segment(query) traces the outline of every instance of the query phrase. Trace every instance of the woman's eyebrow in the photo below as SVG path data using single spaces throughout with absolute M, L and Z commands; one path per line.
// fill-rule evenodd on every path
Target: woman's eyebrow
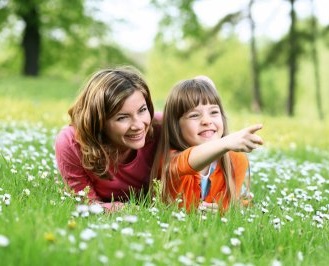
M 120 111 L 115 115 L 128 115 L 131 113 L 127 112 L 120 112 Z M 148 105 L 146 104 L 147 103 L 143 104 L 136 110 L 139 110 L 144 107 Z

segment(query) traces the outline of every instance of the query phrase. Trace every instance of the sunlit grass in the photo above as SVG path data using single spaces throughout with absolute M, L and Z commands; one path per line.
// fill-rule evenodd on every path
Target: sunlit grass
M 273 117 L 265 115 L 258 115 L 247 113 L 241 113 L 233 112 L 229 114 L 229 123 L 230 131 L 238 130 L 243 127 L 251 125 L 255 123 L 259 123 L 263 124 L 263 129 L 258 132 L 260 136 L 264 139 L 264 144 L 267 148 L 276 149 L 303 149 L 304 147 L 311 146 L 325 149 L 329 149 L 329 138 L 325 137 L 329 135 L 329 120 L 327 117 L 325 120 L 311 119 L 307 117 L 291 117 L 281 116 Z
M 50 100 L 37 100 L 35 101 L 26 99 L 22 99 L 6 98 L 2 97 L 0 100 L 0 121 L 19 121 L 23 122 L 28 121 L 34 123 L 40 123 L 47 126 L 52 127 L 56 126 L 59 127 L 64 125 L 68 123 L 69 119 L 67 112 L 68 107 L 69 109 L 70 103 L 66 100 L 56 100 L 58 101 Z
M 41 123 L 46 126 L 53 127 L 60 127 L 67 124 L 69 120 L 67 113 L 68 108 L 70 107 L 82 84 L 74 81 L 46 78 L 35 79 L 18 77 L 12 77 L 1 80 L 0 89 L 0 121 L 29 121 L 35 123 Z M 329 117 L 322 121 L 305 116 L 292 117 L 292 118 L 282 116 L 278 117 L 273 117 L 266 115 L 257 115 L 238 110 L 230 110 L 229 107 L 227 111 L 229 127 L 231 132 L 237 130 L 255 123 L 262 123 L 265 127 L 258 133 L 263 137 L 266 147 L 276 149 L 276 148 L 285 149 L 293 147 L 298 148 L 302 148 L 309 145 L 324 148 L 329 147 L 329 129 Z M 152 95 L 155 103 L 155 110 L 162 111 L 164 99 L 159 98 L 156 90 L 154 90 Z

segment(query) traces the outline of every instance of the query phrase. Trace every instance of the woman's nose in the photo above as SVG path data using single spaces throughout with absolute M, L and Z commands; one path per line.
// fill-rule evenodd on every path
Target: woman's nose
M 138 130 L 143 128 L 144 126 L 144 125 L 143 121 L 139 118 L 133 118 L 131 125 L 131 129 L 134 130 Z

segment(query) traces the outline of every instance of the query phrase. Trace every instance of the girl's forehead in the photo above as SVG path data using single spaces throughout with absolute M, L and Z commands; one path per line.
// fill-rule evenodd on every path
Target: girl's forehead
M 217 104 L 213 104 L 207 103 L 208 104 L 199 103 L 199 104 L 195 106 L 188 109 L 185 113 L 186 113 L 194 111 L 199 111 L 212 109 L 216 108 L 220 108 Z
M 210 102 L 203 103 L 200 101 L 197 105 L 191 106 L 191 109 L 206 108 L 220 107 L 217 105 L 219 104 L 208 103 Z

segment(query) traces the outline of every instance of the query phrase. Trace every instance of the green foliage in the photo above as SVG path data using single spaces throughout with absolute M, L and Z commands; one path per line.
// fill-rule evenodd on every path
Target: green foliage
M 250 68 L 249 45 L 242 43 L 233 37 L 225 39 L 218 39 L 207 42 L 201 47 L 190 52 L 177 50 L 174 46 L 164 46 L 159 42 L 155 48 L 149 56 L 146 66 L 147 72 L 147 77 L 158 108 L 162 108 L 165 99 L 171 87 L 179 80 L 193 77 L 200 74 L 208 75 L 215 82 L 219 93 L 223 99 L 224 107 L 231 111 L 246 111 L 250 110 L 252 91 Z M 262 99 L 264 104 L 263 113 L 271 115 L 285 115 L 287 102 L 288 74 L 288 69 L 284 67 L 268 67 L 262 67 L 260 74 Z M 309 62 L 307 57 L 302 57 L 299 66 L 299 71 L 297 79 L 296 97 L 296 115 L 317 119 L 315 95 L 314 66 Z M 320 41 L 318 47 L 320 66 L 320 81 L 322 95 L 321 99 L 325 114 L 329 113 L 328 104 L 329 97 L 327 87 L 328 79 L 326 61 L 327 63 L 329 54 Z M 266 56 L 266 49 L 267 45 L 264 43 L 260 46 L 259 53 L 260 61 Z M 281 56 L 281 52 L 277 52 L 277 57 Z
M 289 50 L 289 35 L 287 34 L 277 41 L 272 42 L 268 42 L 263 52 L 264 57 L 261 63 L 261 67 L 265 68 L 269 66 L 274 66 L 281 67 L 287 65 L 290 51 Z M 295 52 L 300 61 L 303 58 L 310 58 L 312 49 L 311 49 L 313 38 L 312 31 L 315 31 L 311 27 L 313 20 L 310 18 L 298 22 L 298 28 L 295 33 L 296 44 L 296 48 Z M 320 27 L 319 32 L 324 31 Z M 313 40 L 316 41 L 321 41 L 320 37 L 319 40 Z M 318 27 L 320 25 L 315 25 Z
M 11 44 L 19 41 L 15 38 L 10 38 L 13 40 L 6 42 L 0 41 L 3 52 L 0 52 L 0 66 L 1 76 L 8 75 L 15 73 L 17 74 L 21 72 L 22 58 L 22 52 L 15 46 Z
M 164 43 L 178 43 L 183 40 L 187 40 L 192 39 L 203 34 L 204 31 L 193 9 L 194 0 L 166 1 L 153 0 L 152 3 L 163 14 L 162 18 L 160 22 L 160 30 L 157 37 L 160 40 Z M 177 32 L 175 34 L 173 29 Z
M 287 97 L 286 88 L 288 83 L 286 71 L 285 69 L 281 69 L 267 68 L 266 71 L 263 71 L 261 77 L 261 88 L 262 96 L 264 104 L 263 111 L 270 115 L 285 115 L 286 107 L 286 95 Z
M 2 73 L 8 73 L 12 74 L 21 72 L 22 55 L 21 48 L 21 36 L 24 25 L 22 22 L 22 17 L 26 11 L 33 6 L 37 8 L 40 15 L 40 30 L 42 38 L 42 44 L 40 62 L 41 74 L 54 75 L 65 77 L 70 77 L 78 75 L 85 75 L 95 71 L 97 69 L 119 64 L 136 64 L 123 53 L 116 45 L 109 41 L 110 27 L 94 18 L 97 12 L 90 7 L 87 9 L 85 0 L 76 0 L 70 1 L 58 0 L 56 1 L 28 1 L 23 3 L 20 1 L 10 1 L 0 9 L 1 11 L 6 13 L 0 33 L 4 38 L 0 40 L 3 49 L 0 55 L 0 69 Z
M 150 56 L 147 65 L 147 75 L 153 94 L 162 101 L 169 92 L 170 88 L 179 80 L 193 77 L 200 74 L 207 75 L 212 78 L 216 85 L 219 93 L 223 99 L 224 105 L 231 109 L 237 108 L 241 110 L 245 109 L 249 109 L 251 98 L 251 93 L 249 71 L 249 60 L 247 56 L 247 47 L 238 42 L 233 38 L 226 41 L 221 41 L 213 42 L 210 50 L 207 45 L 202 49 L 198 49 L 190 53 L 181 53 L 174 49 L 167 47 L 165 50 L 160 44 L 159 48 L 154 50 Z M 159 102 L 159 105 L 163 105 L 163 102 Z

